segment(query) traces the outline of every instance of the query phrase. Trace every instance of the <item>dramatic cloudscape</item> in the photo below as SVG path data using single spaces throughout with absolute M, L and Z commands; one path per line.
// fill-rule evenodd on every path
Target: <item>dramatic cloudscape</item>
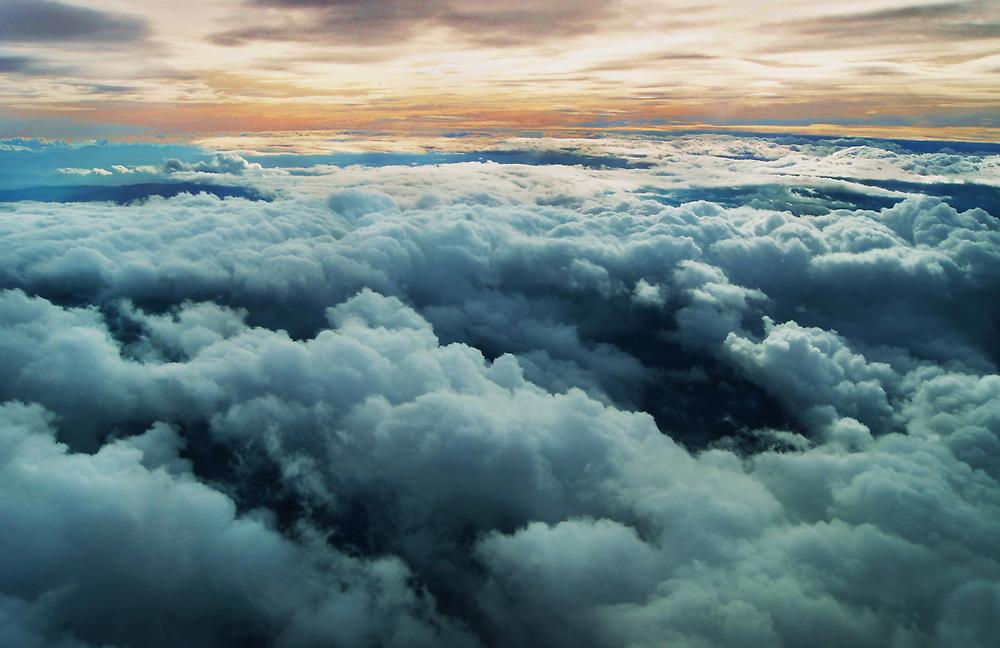
M 1000 145 L 691 134 L 673 138 L 513 139 L 478 153 L 278 155 L 161 145 L 8 141 L 0 148 L 6 187 L 0 190 L 0 395 L 0 514 L 2 645 L 523 646 L 993 646 L 1000 607 L 1000 390 L 997 298 L 1000 294 Z
M 1000 644 L 1000 123 L 1000 15 L 996 1 L 716 2 L 408 0 L 0 0 L 0 548 L 0 645 L 4 648 L 660 648 L 994 648 Z

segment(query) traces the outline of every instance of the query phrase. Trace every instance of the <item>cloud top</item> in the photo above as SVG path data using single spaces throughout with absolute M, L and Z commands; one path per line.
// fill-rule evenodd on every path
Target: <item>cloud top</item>
M 670 139 L 522 140 L 507 145 L 564 160 L 626 155 L 640 163 L 612 167 L 467 161 L 422 165 L 276 166 L 233 155 L 179 161 L 165 176 L 233 176 L 274 198 L 269 202 L 186 194 L 129 204 L 14 202 L 0 209 L 0 543 L 12 549 L 0 563 L 0 642 L 6 645 L 547 646 L 948 645 L 993 647 L 1000 577 L 1000 349 L 993 296 L 1000 285 L 1000 222 L 993 206 L 959 208 L 951 195 L 936 195 L 942 176 L 989 188 L 996 154 L 909 150 L 901 143 L 706 136 Z M 864 184 L 873 178 L 922 186 L 921 192 Z M 38 144 L 10 142 L 6 155 L 37 155 Z M 840 190 L 891 201 L 847 205 Z M 743 186 L 722 204 L 712 189 Z

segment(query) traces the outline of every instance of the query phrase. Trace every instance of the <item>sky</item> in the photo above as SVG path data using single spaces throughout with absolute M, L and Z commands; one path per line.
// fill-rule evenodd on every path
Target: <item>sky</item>
M 434 134 L 483 130 L 669 129 L 694 125 L 730 126 L 983 140 L 996 140 L 1000 122 L 1000 4 L 995 0 L 838 0 L 833 2 L 742 0 L 485 1 L 315 0 L 0 0 L 0 135 L 151 137 L 250 131 L 329 130 Z
M 1000 14 L 996 1 L 845 0 L 840 2 L 516 0 L 0 0 L 0 646 L 7 648 L 663 648 L 995 648 L 1000 645 L 1000 420 Z

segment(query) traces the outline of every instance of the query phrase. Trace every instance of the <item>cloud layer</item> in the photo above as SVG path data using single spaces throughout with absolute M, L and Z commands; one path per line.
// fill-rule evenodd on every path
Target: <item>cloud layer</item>
M 996 645 L 1000 576 L 1000 414 L 996 296 L 1000 287 L 1000 224 L 988 190 L 995 154 L 908 150 L 892 143 L 691 136 L 672 140 L 514 141 L 508 149 L 580 156 L 588 165 L 469 162 L 423 166 L 277 167 L 229 155 L 157 167 L 189 184 L 224 178 L 275 197 L 269 202 L 186 194 L 129 204 L 11 202 L 0 209 L 0 518 L 11 559 L 0 562 L 0 642 L 8 645 L 551 646 Z M 957 210 L 954 197 L 930 195 L 945 177 L 982 187 L 983 206 Z M 872 187 L 851 177 L 921 185 L 924 191 Z M 745 188 L 721 203 L 696 198 L 733 185 Z M 597 164 L 616 155 L 630 164 Z

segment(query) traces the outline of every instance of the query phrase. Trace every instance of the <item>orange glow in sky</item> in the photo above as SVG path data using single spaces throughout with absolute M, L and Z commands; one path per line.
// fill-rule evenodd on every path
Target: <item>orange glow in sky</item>
M 0 0 L 0 135 L 44 135 L 48 123 L 83 132 L 97 124 L 122 129 L 122 134 L 165 135 L 304 129 L 443 132 L 488 129 L 674 128 L 693 125 L 834 130 L 995 139 L 1000 127 L 1000 0 L 838 0 L 833 2 L 740 0 L 576 1 L 397 0 Z

